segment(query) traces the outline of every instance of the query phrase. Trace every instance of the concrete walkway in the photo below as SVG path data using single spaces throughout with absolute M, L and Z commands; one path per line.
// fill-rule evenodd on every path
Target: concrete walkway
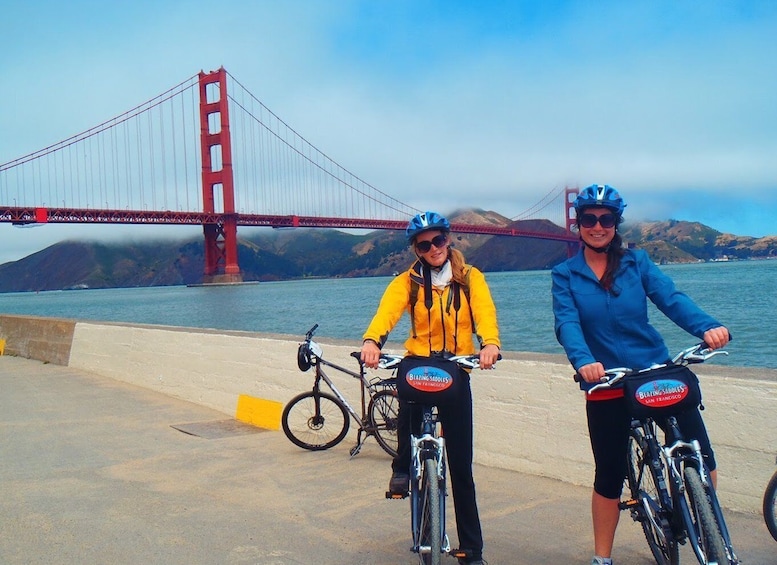
M 139 564 L 190 565 L 253 564 L 257 565 L 308 564 L 342 565 L 415 563 L 414 555 L 409 552 L 409 504 L 384 499 L 390 460 L 371 439 L 357 458 L 348 459 L 351 439 L 327 452 L 307 452 L 292 445 L 281 432 L 264 431 L 239 424 L 215 411 L 116 381 L 59 366 L 6 356 L 0 358 L 0 564 Z M 475 472 L 486 544 L 485 557 L 490 564 L 589 564 L 590 554 L 589 490 L 548 479 L 476 465 Z M 742 562 L 755 565 L 777 565 L 777 544 L 769 536 L 760 515 L 728 514 L 728 521 Z M 623 514 L 614 550 L 618 565 L 648 565 L 653 563 L 639 527 Z M 448 521 L 450 532 L 456 532 L 452 514 Z M 442 563 L 454 565 L 456 560 L 447 556 Z

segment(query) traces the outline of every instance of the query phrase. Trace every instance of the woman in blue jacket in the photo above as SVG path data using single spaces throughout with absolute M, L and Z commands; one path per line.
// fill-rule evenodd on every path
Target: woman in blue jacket
M 624 250 L 618 229 L 625 205 L 617 190 L 607 185 L 592 185 L 580 192 L 574 204 L 581 245 L 580 253 L 552 269 L 552 290 L 556 335 L 574 369 L 582 378 L 581 389 L 588 390 L 604 376 L 605 369 L 619 367 L 646 368 L 653 364 L 667 362 L 671 356 L 660 334 L 649 324 L 647 299 L 651 300 L 659 310 L 681 328 L 704 341 L 713 349 L 724 347 L 730 338 L 728 330 L 698 307 L 688 296 L 676 289 L 672 280 L 656 267 L 643 250 Z M 610 565 L 613 542 L 620 512 L 618 505 L 626 473 L 626 454 L 630 421 L 621 390 L 602 390 L 587 396 L 586 413 L 595 466 L 595 476 L 592 497 L 592 513 L 594 537 L 594 556 L 591 565 Z M 716 477 L 714 455 L 699 410 L 692 410 L 678 416 L 681 428 L 699 439 L 714 484 Z

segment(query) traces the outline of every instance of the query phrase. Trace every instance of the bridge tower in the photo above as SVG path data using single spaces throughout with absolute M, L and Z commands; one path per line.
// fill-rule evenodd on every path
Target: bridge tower
M 203 283 L 232 283 L 243 282 L 238 263 L 237 244 L 237 219 L 235 213 L 235 205 L 227 90 L 225 69 L 222 67 L 210 73 L 199 72 L 202 175 L 203 207 L 205 213 L 218 215 L 218 222 L 203 224 L 205 243 L 205 263 Z M 216 193 L 220 189 L 223 210 L 216 210 Z
M 574 201 L 579 193 L 579 188 L 573 188 L 565 187 L 565 227 L 568 234 L 572 235 L 573 233 L 572 227 L 576 225 L 576 215 L 574 211 Z M 571 242 L 567 244 L 567 249 L 568 257 L 573 256 L 577 251 L 579 247 L 579 242 Z

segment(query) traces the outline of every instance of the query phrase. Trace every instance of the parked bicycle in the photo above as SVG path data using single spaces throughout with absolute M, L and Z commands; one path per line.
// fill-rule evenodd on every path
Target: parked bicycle
M 447 467 L 445 451 L 445 442 L 439 422 L 436 408 L 429 404 L 415 403 L 421 406 L 421 420 L 417 432 L 411 432 L 410 440 L 411 462 L 409 492 L 402 494 L 386 492 L 386 499 L 397 499 L 410 498 L 411 513 L 412 551 L 418 554 L 420 565 L 440 565 L 441 555 L 449 553 L 455 557 L 467 557 L 451 551 L 449 540 L 446 532 L 445 501 L 447 494 Z M 479 369 L 479 357 L 475 355 L 458 355 L 447 359 L 466 369 Z M 397 368 L 403 357 L 397 355 L 381 354 L 379 364 L 379 368 L 392 369 Z
M 603 382 L 591 388 L 589 392 L 618 385 L 625 388 L 626 401 L 631 407 L 632 419 L 627 458 L 627 483 L 631 498 L 620 503 L 621 510 L 629 510 L 633 520 L 640 523 L 653 556 L 659 565 L 675 565 L 679 563 L 679 545 L 689 541 L 699 564 L 733 565 L 738 563 L 708 469 L 703 461 L 699 442 L 693 438 L 684 438 L 674 415 L 688 406 L 699 406 L 701 395 L 696 377 L 686 366 L 690 364 L 701 363 L 716 355 L 728 353 L 720 350 L 711 351 L 703 342 L 682 351 L 669 363 L 638 370 L 619 368 L 607 370 Z M 664 429 L 665 441 L 661 444 L 657 436 L 659 426 Z
M 359 371 L 355 372 L 324 359 L 322 347 L 312 339 L 319 324 L 315 324 L 306 334 L 303 342 L 298 346 L 297 361 L 299 369 L 304 372 L 314 367 L 314 382 L 312 390 L 296 395 L 286 405 L 282 414 L 282 427 L 289 440 L 299 447 L 310 450 L 326 450 L 340 443 L 346 436 L 349 430 L 351 416 L 359 426 L 356 443 L 350 450 L 350 457 L 357 455 L 368 437 L 374 437 L 383 450 L 395 458 L 397 447 L 397 424 L 398 404 L 395 379 L 368 378 L 365 367 L 361 361 L 359 352 L 352 352 L 351 356 L 359 362 Z M 323 369 L 329 367 L 358 379 L 361 386 L 361 412 L 356 412 Z M 334 394 L 322 391 L 322 380 Z
M 777 471 L 775 471 L 766 488 L 763 501 L 763 515 L 768 529 L 772 537 L 777 541 Z

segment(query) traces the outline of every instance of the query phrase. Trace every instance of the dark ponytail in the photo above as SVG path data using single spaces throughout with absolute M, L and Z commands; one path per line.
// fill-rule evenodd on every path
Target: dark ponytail
M 600 282 L 604 289 L 612 292 L 617 295 L 620 292 L 613 288 L 614 277 L 620 266 L 621 259 L 625 253 L 625 251 L 622 246 L 622 238 L 616 229 L 614 236 L 607 249 L 607 264 L 606 269 L 602 277 Z

